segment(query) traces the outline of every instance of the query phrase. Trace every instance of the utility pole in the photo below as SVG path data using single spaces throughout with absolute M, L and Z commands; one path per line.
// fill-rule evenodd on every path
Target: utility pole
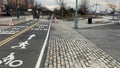
M 61 11 L 62 9 L 62 20 L 63 18 L 63 13 L 64 15 L 63 9 L 64 5 L 63 7 L 64 3 L 62 1 Z
M 76 0 L 76 8 L 75 17 L 74 28 L 77 29 L 78 27 L 78 0 Z
M 17 13 L 16 11 L 17 17 L 18 19 L 19 17 L 19 9 L 18 0 L 16 0 L 16 9 Z

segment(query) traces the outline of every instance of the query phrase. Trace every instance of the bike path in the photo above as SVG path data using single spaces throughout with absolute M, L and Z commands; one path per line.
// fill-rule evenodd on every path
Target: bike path
M 1 41 L 17 33 L 17 32 L 21 32 L 19 31 L 23 30 L 28 27 L 35 23 L 37 21 L 33 21 L 31 20 L 29 21 L 15 25 L 16 26 L 11 26 L 10 28 L 6 29 L 0 31 L 0 41 Z
M 5 68 L 3 67 L 8 68 L 13 68 L 15 67 L 10 66 L 9 64 L 15 65 L 19 64 L 18 62 L 14 63 L 11 63 L 17 60 L 20 61 L 24 62 L 22 63 L 23 64 L 16 67 L 15 68 L 36 68 L 35 67 L 38 60 L 39 55 L 43 45 L 48 31 L 49 25 L 49 23 L 47 22 L 43 22 L 41 23 L 36 26 L 32 28 L 28 31 L 19 36 L 6 44 L 0 47 L 0 60 L 3 60 L 1 59 L 9 55 L 14 52 L 15 53 L 14 56 L 15 57 L 14 60 L 10 61 L 12 62 L 10 63 L 6 65 L 4 63 L 0 65 L 0 68 L 2 67 Z M 22 45 L 26 47 L 19 47 L 13 48 L 11 47 L 18 46 L 22 46 Z

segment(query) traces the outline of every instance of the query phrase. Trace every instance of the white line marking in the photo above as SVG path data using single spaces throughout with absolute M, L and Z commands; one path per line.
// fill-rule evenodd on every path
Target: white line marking
M 42 59 L 45 49 L 49 35 L 50 31 L 51 24 L 51 20 L 50 19 L 50 23 L 49 27 L 46 38 L 45 39 L 42 49 L 39 55 L 39 57 L 36 64 L 35 68 L 40 68 L 40 66 Z
M 19 31 L 0 31 L 0 34 L 14 34 Z

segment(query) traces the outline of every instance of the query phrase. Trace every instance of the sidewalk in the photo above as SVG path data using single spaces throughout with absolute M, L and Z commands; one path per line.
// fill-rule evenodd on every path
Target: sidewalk
M 86 28 L 98 26 L 107 25 L 112 24 L 116 24 L 111 22 L 107 23 L 94 23 L 96 22 L 94 21 L 99 19 L 94 19 L 92 20 L 92 24 L 88 24 L 88 19 L 81 19 L 83 20 L 78 20 L 78 27 L 81 28 Z M 68 21 L 64 20 L 70 27 L 74 27 L 74 21 Z
M 72 29 L 71 25 L 65 22 L 62 22 L 62 21 L 58 23 L 53 23 L 52 26 L 51 30 L 49 43 L 48 47 L 47 56 L 45 61 L 44 68 L 120 68 L 120 63 L 113 58 L 101 49 L 99 48 L 87 39 L 81 35 L 77 33 L 74 29 Z
M 109 20 L 113 17 L 109 16 L 102 16 L 102 18 L 93 18 L 92 20 L 92 24 L 88 24 L 88 19 L 81 19 L 83 18 L 79 19 L 78 20 L 78 27 L 81 28 L 87 28 L 91 27 L 100 26 L 112 24 L 120 24 L 120 19 L 119 21 L 111 20 Z M 72 21 L 66 22 L 66 20 L 63 20 L 71 27 L 74 27 L 74 21 Z

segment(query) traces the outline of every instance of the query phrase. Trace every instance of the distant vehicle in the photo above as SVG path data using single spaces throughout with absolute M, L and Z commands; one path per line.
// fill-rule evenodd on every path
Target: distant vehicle
M 16 7 L 18 7 L 20 12 L 25 12 L 32 7 L 32 4 L 34 0 L 18 0 L 18 6 L 16 6 L 16 0 L 0 0 L 0 14 L 5 14 L 12 15 L 10 14 L 15 13 L 16 9 Z

